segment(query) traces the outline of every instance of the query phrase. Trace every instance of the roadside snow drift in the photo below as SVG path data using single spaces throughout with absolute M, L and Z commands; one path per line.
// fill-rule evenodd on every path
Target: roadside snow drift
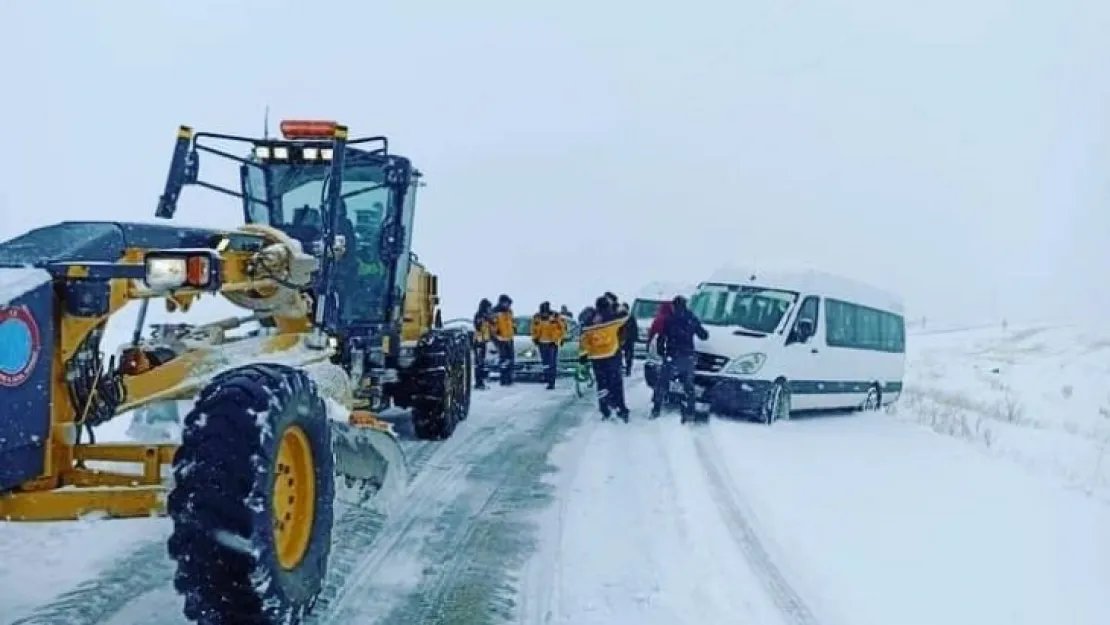
M 990 454 L 1010 460 L 1106 502 L 1110 502 L 1110 460 L 1107 456 L 1110 428 L 1110 332 L 1081 327 L 1041 327 L 1001 328 L 909 337 L 908 388 L 897 416 L 924 424 L 938 432 L 965 440 Z

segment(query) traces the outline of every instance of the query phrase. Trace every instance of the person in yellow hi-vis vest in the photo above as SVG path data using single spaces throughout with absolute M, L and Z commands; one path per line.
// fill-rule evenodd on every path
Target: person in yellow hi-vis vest
M 565 337 L 564 323 L 560 316 L 554 313 L 549 302 L 542 302 L 537 313 L 532 317 L 531 333 L 533 341 L 537 346 L 544 366 L 544 377 L 547 384 L 547 389 L 554 389 L 558 370 L 558 356 L 559 348 Z
M 614 411 L 624 422 L 628 422 L 630 412 L 625 402 L 621 352 L 621 336 L 628 317 L 619 313 L 609 298 L 603 297 L 597 299 L 592 317 L 588 319 L 583 329 L 580 344 L 583 358 L 587 358 L 591 361 L 597 383 L 599 407 L 603 419 L 609 419 Z
M 494 339 L 498 349 L 499 357 L 499 384 L 507 387 L 513 383 L 513 371 L 515 364 L 515 348 L 514 343 L 515 325 L 512 307 L 512 300 L 507 294 L 500 294 L 497 305 L 493 308 L 494 330 Z

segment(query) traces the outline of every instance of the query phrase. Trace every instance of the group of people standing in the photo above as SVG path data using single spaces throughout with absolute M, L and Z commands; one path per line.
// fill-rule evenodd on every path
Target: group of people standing
M 630 376 L 639 328 L 626 303 L 621 303 L 615 294 L 607 292 L 577 316 L 581 331 L 579 361 L 591 365 L 597 385 L 598 408 L 604 420 L 615 415 L 626 423 L 631 412 L 626 405 L 623 378 Z M 654 391 L 652 417 L 658 417 L 671 380 L 678 377 L 687 391 L 688 409 L 692 414 L 694 402 L 693 378 L 696 359 L 693 342 L 695 336 L 705 340 L 709 335 L 688 308 L 684 297 L 678 296 L 662 308 L 648 332 L 648 343 L 657 340 L 656 348 L 664 360 L 659 383 Z M 488 375 L 485 358 L 489 342 L 493 340 L 499 355 L 499 381 L 502 386 L 512 385 L 516 351 L 514 346 L 515 324 L 511 297 L 501 293 L 495 305 L 487 299 L 482 299 L 474 316 L 475 388 L 485 388 Z M 558 351 L 568 336 L 568 324 L 571 314 L 565 305 L 556 313 L 548 302 L 543 302 L 531 321 L 531 337 L 540 353 L 547 389 L 554 389 L 558 371 Z
M 475 388 L 485 389 L 488 375 L 486 364 L 486 351 L 491 340 L 496 346 L 499 358 L 498 369 L 500 386 L 509 386 L 513 384 L 513 374 L 516 352 L 514 339 L 515 333 L 515 316 L 512 309 L 513 300 L 507 294 L 500 294 L 496 306 L 487 299 L 482 299 L 474 316 Z M 558 371 L 558 352 L 568 335 L 570 312 L 564 305 L 559 313 L 554 312 L 549 302 L 543 302 L 531 321 L 531 337 L 539 352 L 544 368 L 544 378 L 548 389 L 554 389 Z

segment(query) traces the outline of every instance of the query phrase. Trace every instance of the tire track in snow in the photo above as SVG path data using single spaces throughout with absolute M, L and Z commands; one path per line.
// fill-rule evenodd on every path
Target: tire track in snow
M 373 584 L 383 565 L 403 550 L 415 525 L 440 519 L 452 504 L 452 500 L 443 498 L 452 493 L 467 493 L 470 474 L 482 469 L 489 457 L 495 454 L 508 439 L 522 431 L 502 418 L 476 430 L 464 440 L 454 443 L 465 450 L 457 457 L 439 458 L 440 462 L 429 461 L 427 468 L 410 488 L 411 496 L 385 523 L 375 540 L 346 578 L 342 587 L 330 597 L 324 596 L 314 612 L 317 616 L 306 621 L 323 625 L 346 623 L 353 619 L 362 622 L 377 615 L 361 613 L 370 599 Z M 497 411 L 512 410 L 534 396 L 524 388 L 510 396 L 496 402 Z M 552 414 L 559 412 L 560 404 L 544 406 L 545 418 L 552 420 Z M 521 419 L 524 415 L 512 415 L 507 419 Z M 459 528 L 465 531 L 470 527 L 468 522 Z M 501 475 L 504 471 L 496 471 L 493 475 Z M 454 436 L 445 443 L 456 441 Z
M 524 578 L 515 590 L 519 594 L 515 622 L 521 625 L 545 625 L 554 621 L 562 611 L 559 607 L 562 582 L 562 559 L 561 546 L 569 502 L 569 497 L 557 498 L 557 509 L 555 521 L 545 529 L 541 528 L 538 533 L 542 538 L 542 542 L 549 546 L 550 552 L 537 554 L 532 567 L 523 571 Z M 588 407 L 582 408 L 581 417 L 586 423 L 567 432 L 574 444 L 558 472 L 559 478 L 551 485 L 555 492 L 567 493 L 578 477 L 583 458 L 602 422 L 598 419 L 587 414 L 595 411 L 596 396 L 588 393 L 584 398 Z M 626 400 L 631 401 L 632 383 L 643 381 L 642 367 L 630 377 L 625 378 Z
M 723 461 L 719 449 L 706 431 L 700 429 L 694 433 L 693 440 L 697 455 L 706 477 L 709 488 L 714 495 L 721 516 L 733 540 L 747 558 L 749 564 L 763 583 L 764 588 L 785 619 L 793 625 L 816 625 L 820 622 L 802 597 L 791 585 L 771 557 L 748 518 L 743 496 L 733 482 Z
M 570 407 L 566 404 L 559 407 L 547 420 L 538 434 L 529 433 L 526 439 L 505 452 L 497 466 L 489 469 L 501 478 L 483 488 L 477 499 L 481 503 L 476 510 L 471 506 L 473 522 L 453 537 L 447 537 L 451 544 L 445 552 L 457 554 L 450 562 L 438 570 L 430 581 L 430 588 L 420 593 L 420 609 L 417 617 L 395 616 L 386 621 L 399 624 L 441 622 L 445 616 L 451 623 L 501 621 L 510 619 L 518 605 L 513 584 L 495 584 L 496 591 L 485 600 L 485 609 L 478 613 L 465 611 L 474 601 L 481 603 L 481 598 L 468 596 L 469 592 L 458 592 L 458 588 L 467 586 L 467 577 L 505 575 L 509 562 L 498 560 L 497 567 L 491 567 L 482 560 L 500 552 L 507 533 L 501 524 L 490 520 L 521 513 L 522 499 L 540 499 L 544 490 L 549 497 L 553 488 L 547 484 L 535 484 L 541 477 L 541 465 L 546 464 L 547 457 L 557 438 L 568 429 L 564 411 Z M 534 536 L 524 540 L 518 535 L 529 531 L 527 527 L 516 527 L 517 540 L 534 548 Z M 525 549 L 516 549 L 515 557 L 526 556 Z M 527 491 L 540 491 L 522 497 L 521 488 Z M 466 616 L 458 616 L 459 607 Z
M 533 572 L 525 571 L 526 575 L 518 590 L 519 596 L 516 622 L 522 625 L 544 625 L 551 622 L 559 613 L 558 605 L 560 601 L 562 581 L 562 556 L 560 547 L 570 498 L 564 497 L 558 500 L 556 517 L 554 521 L 542 534 L 541 542 L 549 546 L 550 551 L 537 560 Z M 565 462 L 554 485 L 555 491 L 566 493 L 577 479 L 583 458 L 600 424 L 599 420 L 589 418 L 579 431 L 573 431 L 568 434 L 574 437 L 575 447 L 568 455 L 570 459 Z
M 349 596 L 358 580 L 373 572 L 385 559 L 397 549 L 406 535 L 426 510 L 435 506 L 437 497 L 464 478 L 469 464 L 453 457 L 458 453 L 463 454 L 483 451 L 491 441 L 497 442 L 507 429 L 501 424 L 489 424 L 471 431 L 469 435 L 462 437 L 449 449 L 440 449 L 429 458 L 426 468 L 410 483 L 410 497 L 388 518 L 379 514 L 367 515 L 367 521 L 375 525 L 372 537 L 356 527 L 350 528 L 350 533 L 337 534 L 333 546 L 334 552 L 329 561 L 329 576 L 313 613 L 319 617 L 306 619 L 311 624 L 318 619 L 323 623 L 333 623 L 331 612 L 340 608 L 350 600 Z M 446 465 L 451 467 L 444 471 L 437 470 Z
M 85 581 L 72 590 L 33 610 L 28 616 L 12 621 L 7 625 L 95 625 L 109 618 L 123 608 L 135 597 L 172 583 L 173 571 L 169 564 L 165 540 L 146 542 L 112 564 L 100 573 L 96 578 Z
M 336 508 L 346 508 L 337 516 L 333 526 L 332 550 L 328 562 L 328 576 L 315 608 L 316 613 L 325 610 L 355 569 L 363 556 L 372 547 L 387 519 L 386 514 L 375 508 L 352 504 L 336 500 Z M 412 488 L 428 464 L 444 453 L 443 445 L 430 441 L 412 442 L 410 448 L 406 450 L 406 464 L 411 476 L 407 488 Z M 477 436 L 477 429 L 469 435 Z
M 370 622 L 405 625 L 413 623 L 451 623 L 455 625 L 505 622 L 512 618 L 516 605 L 515 570 L 522 567 L 527 556 L 536 546 L 530 520 L 521 513 L 549 504 L 554 488 L 542 481 L 543 474 L 556 470 L 546 463 L 549 452 L 565 433 L 580 423 L 580 402 L 573 396 L 546 403 L 537 412 L 538 419 L 525 427 L 517 429 L 494 450 L 468 468 L 466 487 L 437 510 L 434 520 L 437 526 L 419 551 L 420 561 L 425 562 L 420 579 L 386 614 L 370 613 L 366 608 L 381 609 L 373 602 L 375 579 L 365 578 L 366 591 L 357 593 L 364 602 L 348 604 L 346 611 L 332 613 L 333 622 Z

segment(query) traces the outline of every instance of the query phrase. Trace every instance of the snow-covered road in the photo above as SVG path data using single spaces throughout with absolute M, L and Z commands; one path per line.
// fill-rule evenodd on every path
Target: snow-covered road
M 436 616 L 446 610 L 487 614 L 486 603 L 510 588 L 508 560 L 522 560 L 528 548 L 526 528 L 513 527 L 514 519 L 551 500 L 535 486 L 547 470 L 546 457 L 565 432 L 578 425 L 589 404 L 565 388 L 554 393 L 522 385 L 511 389 L 498 388 L 475 396 L 470 417 L 446 443 L 406 443 L 406 452 L 414 473 L 410 497 L 387 520 L 359 506 L 339 505 L 328 582 L 312 623 L 429 622 L 463 622 Z M 24 525 L 0 524 L 0 550 L 6 562 L 21 562 L 0 572 L 0 624 L 91 625 L 185 624 L 172 586 L 173 568 L 164 547 L 170 529 L 165 519 Z M 471 599 L 469 580 L 480 578 L 487 585 L 478 599 Z
M 1009 379 L 1006 369 L 988 374 L 986 387 L 959 386 L 949 377 L 983 378 L 983 370 L 963 350 L 971 340 L 934 339 L 912 359 L 909 399 L 897 411 L 806 419 L 766 426 L 717 419 L 706 426 L 682 426 L 673 415 L 647 421 L 648 393 L 638 375 L 628 381 L 632 423 L 600 422 L 589 401 L 527 385 L 476 394 L 471 418 L 444 444 L 413 443 L 406 449 L 415 466 L 411 497 L 386 520 L 357 506 L 340 512 L 329 581 L 312 625 L 502 625 L 708 625 L 740 623 L 767 625 L 1102 625 L 1110 619 L 1110 508 L 1096 490 L 1076 488 L 1068 472 L 1040 470 L 1033 441 L 1060 437 L 1043 389 L 1031 381 L 1013 387 L 1016 399 L 1037 412 L 1026 424 L 1009 420 L 990 446 L 939 429 L 925 411 L 937 388 L 958 388 L 970 399 L 986 397 L 995 378 Z M 0 569 L 0 623 L 75 625 L 184 624 L 163 543 L 169 528 L 162 519 L 29 526 L 0 524 L 0 552 L 8 566 Z M 1002 353 L 1030 335 L 1016 332 L 992 339 L 991 354 Z M 1070 375 L 1072 405 L 1093 390 Z M 1098 441 L 1105 432 L 1092 420 L 1078 438 Z M 999 444 L 1021 441 L 1022 456 L 997 453 Z
M 702 444 L 703 428 L 682 427 L 673 418 L 656 422 L 638 420 L 626 425 L 591 421 L 554 454 L 554 460 L 567 468 L 556 476 L 558 502 L 541 523 L 542 546 L 526 567 L 521 595 L 521 623 L 561 625 L 748 623 L 806 625 L 816 622 L 809 606 L 770 557 L 748 521 L 719 457 Z
M 1106 623 L 1110 610 L 1110 510 L 1095 500 L 990 456 L 962 442 L 880 413 L 797 420 L 772 427 L 718 420 L 705 427 L 682 426 L 673 419 L 634 422 L 629 426 L 588 423 L 555 451 L 557 502 L 542 518 L 543 545 L 525 569 L 520 622 L 538 625 L 755 623 L 773 625 L 1091 624 Z M 644 409 L 647 393 L 636 390 L 634 403 Z

